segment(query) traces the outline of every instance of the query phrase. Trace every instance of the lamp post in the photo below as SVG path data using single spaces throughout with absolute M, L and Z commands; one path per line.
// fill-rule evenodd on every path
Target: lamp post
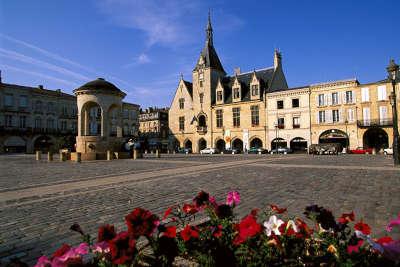
M 388 78 L 392 84 L 392 91 L 389 97 L 390 99 L 390 104 L 392 105 L 392 109 L 393 131 L 393 147 L 392 145 L 393 151 L 394 165 L 400 165 L 400 160 L 399 156 L 398 143 L 399 134 L 398 130 L 397 107 L 397 103 L 395 87 L 396 83 L 396 75 L 399 69 L 399 66 L 395 63 L 393 59 L 391 59 L 388 68 L 387 66 Z
M 346 152 L 349 146 L 349 142 L 348 127 L 348 121 L 346 118 L 345 122 L 346 136 L 347 136 L 346 143 Z
M 275 141 L 275 145 L 276 153 L 278 153 L 277 151 L 278 147 L 278 143 L 276 142 L 278 142 L 277 137 L 278 139 L 278 122 L 275 122 L 274 124 L 275 128 L 275 132 L 276 136 Z

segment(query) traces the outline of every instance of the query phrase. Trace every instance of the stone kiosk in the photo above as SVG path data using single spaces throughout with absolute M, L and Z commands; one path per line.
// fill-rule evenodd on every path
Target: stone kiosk
M 109 150 L 113 159 L 115 152 L 120 152 L 124 141 L 122 131 L 122 99 L 127 95 L 111 83 L 106 81 L 102 78 L 95 79 L 74 90 L 77 99 L 78 115 L 78 134 L 76 138 L 76 152 L 81 153 L 81 160 L 87 160 L 106 159 Z M 73 161 L 77 157 L 76 153 L 72 153 L 71 158 Z

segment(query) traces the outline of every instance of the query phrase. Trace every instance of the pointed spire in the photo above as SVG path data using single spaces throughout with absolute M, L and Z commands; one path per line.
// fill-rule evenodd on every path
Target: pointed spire
M 206 29 L 206 42 L 208 42 L 212 47 L 213 45 L 213 31 L 211 23 L 211 13 L 209 9 L 208 16 L 208 21 Z

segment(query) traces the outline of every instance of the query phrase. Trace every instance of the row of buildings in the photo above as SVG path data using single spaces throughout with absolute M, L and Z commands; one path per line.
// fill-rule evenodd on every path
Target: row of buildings
M 390 146 L 393 140 L 392 109 L 389 99 L 393 86 L 387 79 L 362 85 L 357 79 L 351 79 L 315 84 L 294 88 L 288 87 L 282 65 L 282 58 L 279 51 L 274 52 L 273 67 L 243 73 L 237 68 L 231 77 L 225 71 L 213 46 L 213 30 L 209 19 L 206 29 L 206 42 L 192 73 L 192 83 L 181 78 L 169 111 L 170 144 L 172 148 L 182 147 L 189 148 L 196 152 L 207 147 L 222 149 L 233 147 L 242 150 L 252 147 L 262 147 L 270 150 L 279 147 L 289 147 L 295 150 L 306 150 L 309 145 L 321 143 L 340 143 L 345 147 L 353 148 L 360 147 L 372 147 L 378 150 Z
M 9 152 L 23 152 L 32 153 L 37 150 L 46 151 L 52 150 L 56 151 L 62 148 L 75 149 L 76 139 L 78 128 L 78 113 L 76 96 L 65 93 L 60 90 L 49 90 L 40 85 L 36 87 L 32 87 L 3 83 L 0 75 L 0 153 Z M 109 114 L 109 123 L 108 128 L 111 136 L 117 135 L 117 128 L 118 120 L 122 118 L 122 136 L 127 140 L 132 138 L 143 143 L 145 149 L 163 148 L 166 150 L 168 146 L 168 109 L 150 108 L 142 111 L 138 105 L 124 102 L 120 114 L 116 114 L 115 109 Z M 93 105 L 88 113 L 89 124 L 85 135 L 101 136 L 101 107 Z M 90 83 L 101 84 L 108 83 L 100 78 Z

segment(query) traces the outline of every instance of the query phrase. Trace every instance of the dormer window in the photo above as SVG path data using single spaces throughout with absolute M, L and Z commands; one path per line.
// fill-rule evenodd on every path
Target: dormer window
M 218 102 L 222 102 L 222 91 L 217 91 L 217 100 Z
M 259 94 L 259 89 L 258 85 L 252 85 L 251 88 L 251 95 L 254 96 L 258 96 Z
M 239 88 L 234 88 L 233 91 L 233 95 L 234 99 L 239 99 L 240 97 L 240 92 Z

